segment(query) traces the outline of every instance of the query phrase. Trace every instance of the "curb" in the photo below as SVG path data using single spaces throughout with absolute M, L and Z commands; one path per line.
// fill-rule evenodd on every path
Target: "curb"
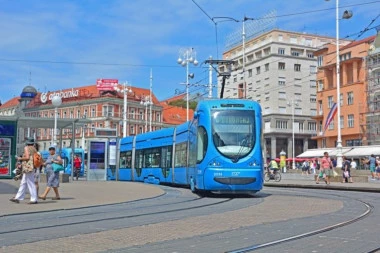
M 312 189 L 329 190 L 346 191 L 350 191 L 367 192 L 380 193 L 380 188 L 358 187 L 347 187 L 343 186 L 325 185 L 321 185 L 323 184 L 317 185 L 310 185 L 290 184 L 285 184 L 277 183 L 279 184 L 274 184 L 270 183 L 272 184 L 264 184 L 264 187 L 269 187 L 288 188 L 299 188 Z

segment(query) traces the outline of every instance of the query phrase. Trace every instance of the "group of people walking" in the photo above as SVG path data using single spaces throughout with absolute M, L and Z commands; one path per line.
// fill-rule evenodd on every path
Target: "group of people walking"
M 54 172 L 52 164 L 54 163 L 58 164 L 62 164 L 63 162 L 60 156 L 55 153 L 55 147 L 53 146 L 49 147 L 49 156 L 46 160 L 42 162 L 41 166 L 35 166 L 34 157 L 35 153 L 39 153 L 39 145 L 35 142 L 33 138 L 29 138 L 26 142 L 24 149 L 23 156 L 17 157 L 17 161 L 21 163 L 22 177 L 19 188 L 17 193 L 14 197 L 10 199 L 11 202 L 18 203 L 24 199 L 27 187 L 30 194 L 30 200 L 28 204 L 38 204 L 38 199 L 45 200 L 47 196 L 51 189 L 53 189 L 56 196 L 51 199 L 55 200 L 60 200 L 60 197 L 58 189 L 59 185 L 59 172 Z M 39 187 L 40 174 L 43 167 L 47 178 L 47 186 L 42 195 L 38 195 Z

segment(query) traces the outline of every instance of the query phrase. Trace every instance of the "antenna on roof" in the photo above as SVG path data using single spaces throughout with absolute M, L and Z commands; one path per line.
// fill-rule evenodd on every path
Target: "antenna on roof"
M 29 85 L 31 85 L 31 75 L 32 75 L 30 70 L 29 77 Z

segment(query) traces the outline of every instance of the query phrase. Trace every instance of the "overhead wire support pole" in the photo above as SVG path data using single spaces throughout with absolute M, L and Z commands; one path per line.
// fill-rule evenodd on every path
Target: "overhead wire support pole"
M 152 69 L 150 69 L 150 99 L 149 97 L 150 112 L 149 127 L 150 133 L 152 130 L 152 103 L 153 105 L 152 98 L 152 84 L 153 82 Z
M 243 80 L 244 98 L 246 98 L 247 97 L 245 77 L 245 38 L 246 40 L 245 25 L 246 18 L 245 16 L 243 20 L 242 33 L 242 49 L 243 63 L 242 70 Z
M 209 67 L 209 92 L 208 97 L 211 98 L 212 98 L 212 65 L 210 62 Z M 209 59 L 212 60 L 212 58 L 210 55 Z

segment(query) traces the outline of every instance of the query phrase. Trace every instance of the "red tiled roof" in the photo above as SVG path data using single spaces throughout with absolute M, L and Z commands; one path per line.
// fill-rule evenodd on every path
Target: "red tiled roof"
M 353 47 L 360 44 L 365 43 L 370 43 L 374 41 L 376 37 L 376 35 L 374 35 L 369 37 L 368 37 L 358 41 L 354 41 L 350 43 L 345 46 L 344 46 L 339 50 L 343 50 L 348 48 Z
M 182 94 L 175 96 L 167 99 L 160 102 L 162 104 L 167 104 L 167 106 L 170 102 L 178 100 L 183 100 L 185 98 L 186 94 Z
M 179 107 L 163 104 L 162 103 L 163 109 L 163 121 L 168 124 L 177 125 L 181 124 L 186 122 L 186 108 Z M 193 118 L 193 114 L 194 114 L 193 110 L 189 109 L 189 117 L 190 119 Z
M 15 97 L 7 101 L 3 104 L 0 107 L 0 109 L 9 108 L 16 107 L 19 103 L 19 101 L 20 97 L 18 96 L 16 97 Z

